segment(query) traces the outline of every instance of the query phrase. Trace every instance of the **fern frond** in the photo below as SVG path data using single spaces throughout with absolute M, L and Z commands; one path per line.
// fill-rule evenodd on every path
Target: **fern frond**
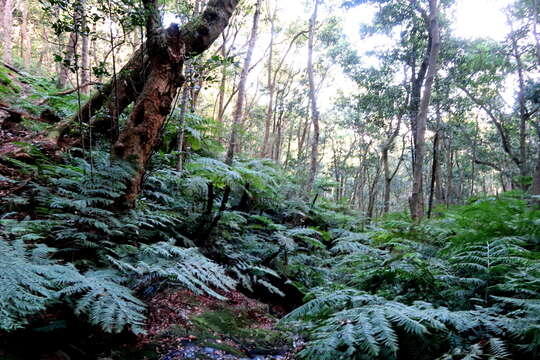
M 146 318 L 144 314 L 146 308 L 144 304 L 132 294 L 131 290 L 121 284 L 127 281 L 116 272 L 107 269 L 91 271 L 79 276 L 78 281 L 70 286 L 65 287 L 60 293 L 72 297 L 76 297 L 75 304 L 75 314 L 86 314 L 89 320 L 92 324 L 97 325 L 107 332 L 118 333 L 122 331 L 127 327 L 135 334 L 140 334 L 144 333 L 144 322 Z M 81 295 L 77 298 L 75 295 Z

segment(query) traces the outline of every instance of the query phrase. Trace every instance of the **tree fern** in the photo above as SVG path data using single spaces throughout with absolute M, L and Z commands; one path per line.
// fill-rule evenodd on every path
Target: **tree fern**
M 58 289 L 60 285 L 66 282 L 71 282 L 78 273 L 71 267 L 59 265 L 49 260 L 49 254 L 53 250 L 42 245 L 29 249 L 21 239 L 9 243 L 0 236 L 0 329 L 13 330 L 26 324 L 29 316 L 40 312 L 44 310 L 59 297 Z
M 113 333 L 119 333 L 127 327 L 135 334 L 139 334 L 144 333 L 145 309 L 145 305 L 133 295 L 131 290 L 121 284 L 127 282 L 127 279 L 115 271 L 108 269 L 91 271 L 79 276 L 75 283 L 62 289 L 61 294 L 66 295 L 75 299 L 74 309 L 76 314 L 85 314 L 92 324 L 100 326 L 103 330 Z
M 344 358 L 344 353 L 353 358 L 387 359 L 396 357 L 399 345 L 398 329 L 425 342 L 425 336 L 437 332 L 444 334 L 451 332 L 466 333 L 471 331 L 482 332 L 489 339 L 513 330 L 503 316 L 489 309 L 481 309 L 455 312 L 443 307 L 435 307 L 428 303 L 420 302 L 409 305 L 353 290 L 342 290 L 329 294 L 323 294 L 287 315 L 283 321 L 306 320 L 318 320 L 318 326 L 306 325 L 310 332 L 310 340 L 306 348 L 300 354 L 303 358 L 310 359 L 313 354 L 319 353 L 323 348 L 337 358 Z M 492 346 L 500 354 L 504 353 L 504 343 L 493 339 Z
M 196 293 L 205 293 L 220 299 L 226 299 L 215 290 L 229 291 L 235 287 L 236 282 L 225 274 L 225 269 L 205 257 L 194 248 L 186 249 L 175 246 L 170 242 L 161 242 L 151 245 L 141 245 L 139 249 L 134 249 L 133 254 L 117 259 L 109 255 L 109 260 L 118 268 L 127 275 L 139 278 L 139 281 L 146 281 L 154 279 L 169 279 Z
M 0 293 L 1 313 L 0 329 L 11 330 L 24 326 L 27 322 L 28 317 L 46 310 L 48 306 L 66 297 L 74 305 L 75 313 L 87 315 L 91 323 L 98 325 L 104 330 L 110 332 L 120 332 L 128 325 L 133 332 L 139 333 L 143 331 L 144 313 L 144 304 L 133 296 L 130 289 L 122 285 L 127 280 L 111 270 L 91 271 L 81 275 L 76 268 L 71 265 L 63 265 L 51 260 L 50 255 L 55 251 L 43 245 L 36 245 L 31 249 L 20 240 L 8 242 L 0 238 Z

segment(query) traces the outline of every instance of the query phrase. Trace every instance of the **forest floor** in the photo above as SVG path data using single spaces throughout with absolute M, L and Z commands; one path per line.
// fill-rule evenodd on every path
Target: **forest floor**
M 186 289 L 178 291 L 166 291 L 154 297 L 149 303 L 149 317 L 148 334 L 140 339 L 139 346 L 149 344 L 157 350 L 164 360 L 197 359 L 224 359 L 228 360 L 243 359 L 290 359 L 301 342 L 277 326 L 276 316 L 284 315 L 281 309 L 271 307 L 258 301 L 249 298 L 237 291 L 223 294 L 228 300 L 220 300 L 206 295 L 196 295 Z
M 66 355 L 77 348 L 81 359 L 118 360 L 136 359 L 155 360 L 181 360 L 185 359 L 216 360 L 291 360 L 302 345 L 302 339 L 279 327 L 277 318 L 283 316 L 283 311 L 249 298 L 237 291 L 221 294 L 227 299 L 223 300 L 204 295 L 198 295 L 188 290 L 178 290 L 166 289 L 152 296 L 148 303 L 147 334 L 136 337 L 111 337 L 98 339 L 81 335 L 70 338 L 63 335 L 61 328 L 56 336 L 42 340 L 37 332 L 33 337 L 36 341 L 35 346 L 30 349 L 24 347 L 15 337 L 7 349 L 0 348 L 0 360 L 76 360 L 73 356 Z M 28 334 L 20 339 L 29 340 Z

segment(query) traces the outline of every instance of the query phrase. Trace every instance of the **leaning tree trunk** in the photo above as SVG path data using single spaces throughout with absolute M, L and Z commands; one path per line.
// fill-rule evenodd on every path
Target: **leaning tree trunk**
M 429 31 L 432 39 L 424 91 L 420 105 L 420 110 L 418 114 L 416 122 L 417 128 L 415 146 L 415 153 L 413 175 L 413 186 L 411 198 L 411 214 L 414 220 L 420 220 L 424 215 L 424 206 L 422 185 L 423 181 L 423 167 L 425 152 L 425 134 L 427 123 L 427 119 L 433 83 L 437 70 L 437 64 L 439 56 L 440 44 L 440 32 L 438 18 L 438 0 L 430 0 Z
M 148 76 L 148 69 L 150 65 L 149 46 L 148 42 L 144 42 L 125 65 L 117 72 L 116 81 L 112 80 L 105 84 L 75 115 L 60 122 L 49 132 L 48 139 L 57 144 L 75 122 L 92 123 L 93 131 L 112 137 L 110 129 L 115 125 L 111 123 L 112 115 L 120 116 L 128 106 L 133 103 L 142 91 Z M 181 43 L 183 38 L 186 43 L 186 51 L 184 55 L 184 60 L 190 59 L 206 50 L 212 44 L 223 29 L 218 33 L 214 32 L 221 27 L 225 28 L 232 14 L 228 15 L 229 11 L 233 11 L 240 0 L 210 0 L 202 15 L 184 26 L 175 40 L 173 36 L 172 42 L 177 41 Z M 173 24 L 162 33 L 171 32 L 178 32 L 178 24 Z M 94 118 L 97 113 L 105 107 L 104 115 Z M 168 46 L 175 46 L 173 43 Z M 197 20 L 201 19 L 200 24 Z
M 309 84 L 309 94 L 311 106 L 311 114 L 314 131 L 313 138 L 311 144 L 311 155 L 310 168 L 307 186 L 307 193 L 311 192 L 316 176 L 318 165 L 318 149 L 320 132 L 319 125 L 319 113 L 317 105 L 316 93 L 314 76 L 313 57 L 313 49 L 315 33 L 315 28 L 319 3 L 320 0 L 314 0 L 314 10 L 309 22 L 308 49 L 308 63 L 307 68 Z
M 125 193 L 118 205 L 129 207 L 133 206 L 142 186 L 142 181 L 146 166 L 160 137 L 161 130 L 170 111 L 178 89 L 185 82 L 181 72 L 186 58 L 201 53 L 211 45 L 228 24 L 229 20 L 239 0 L 210 0 L 202 16 L 180 28 L 175 24 L 164 30 L 159 27 L 159 16 L 155 0 L 145 0 L 144 5 L 148 12 L 147 31 L 149 38 L 145 47 L 150 67 L 141 92 L 134 103 L 133 110 L 124 129 L 119 136 L 113 147 L 113 154 L 115 158 L 131 162 L 135 170 L 133 177 L 129 180 Z

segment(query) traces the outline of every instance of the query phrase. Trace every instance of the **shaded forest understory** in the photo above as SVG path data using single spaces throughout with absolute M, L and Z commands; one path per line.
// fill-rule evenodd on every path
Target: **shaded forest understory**
M 128 164 L 110 160 L 107 149 L 97 144 L 92 152 L 77 147 L 57 148 L 37 131 L 51 126 L 49 112 L 29 104 L 48 95 L 39 87 L 45 80 L 26 75 L 22 77 L 2 67 L 2 73 L 12 81 L 5 87 L 25 103 L 2 104 L 0 185 L 2 213 L 0 245 L 2 272 L 0 354 L 6 359 L 181 359 L 191 352 L 195 358 L 292 358 L 319 359 L 388 358 L 415 359 L 508 358 L 535 359 L 538 350 L 540 210 L 530 205 L 533 199 L 520 192 L 474 198 L 462 206 L 436 208 L 436 218 L 416 224 L 405 213 L 394 213 L 372 222 L 322 196 L 306 199 L 295 180 L 267 160 L 234 161 L 230 166 L 212 156 L 204 142 L 179 173 L 172 158 L 161 152 L 154 157 L 147 173 L 144 188 L 136 207 L 122 212 L 111 210 L 132 170 Z M 76 100 L 75 95 L 58 97 L 59 108 Z
M 461 4 L 450 0 L 315 0 L 290 6 L 308 15 L 286 13 L 275 0 L 109 1 L 1 0 L 0 117 L 0 360 L 246 359 L 259 360 L 434 360 L 540 359 L 540 39 L 537 32 L 539 5 L 536 0 L 510 0 L 505 10 L 509 31 L 504 40 L 462 39 L 452 36 L 452 11 Z M 385 40 L 361 56 L 344 31 L 348 11 L 373 9 L 371 23 L 361 24 L 361 37 L 382 36 Z

